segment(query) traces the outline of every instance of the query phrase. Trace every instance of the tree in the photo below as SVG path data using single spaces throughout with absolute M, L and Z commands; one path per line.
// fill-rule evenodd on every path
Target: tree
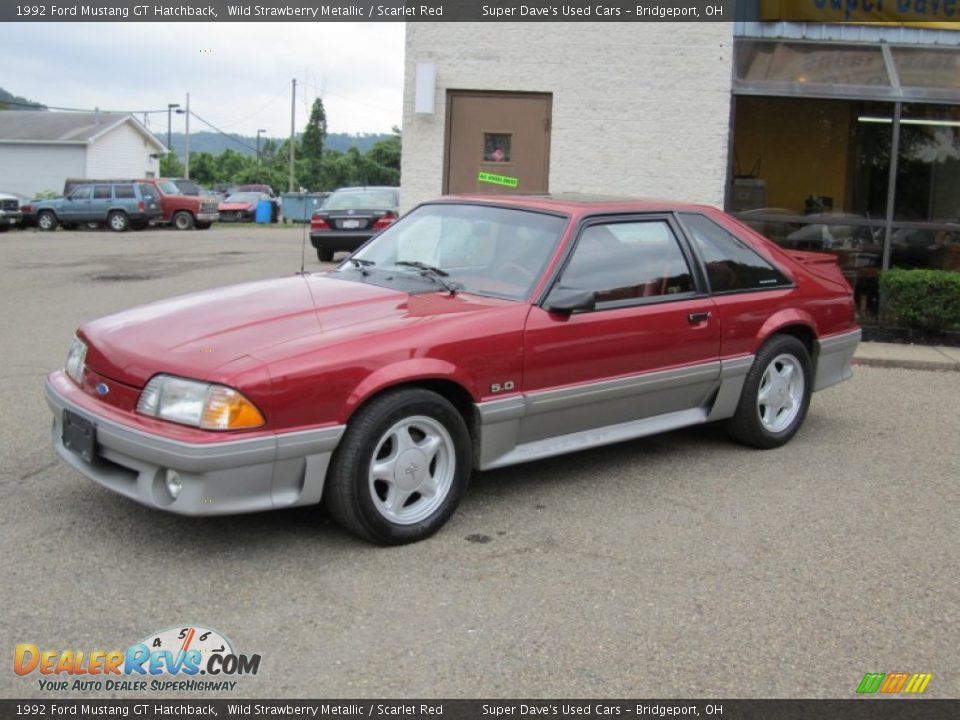
M 159 172 L 162 177 L 182 177 L 184 174 L 184 168 L 177 155 L 173 152 L 169 152 L 161 157 L 159 165 Z
M 323 179 L 323 151 L 327 133 L 326 117 L 322 99 L 318 97 L 314 100 L 307 125 L 302 135 L 298 154 L 304 161 L 304 173 L 299 176 L 300 183 L 312 190 L 320 189 Z

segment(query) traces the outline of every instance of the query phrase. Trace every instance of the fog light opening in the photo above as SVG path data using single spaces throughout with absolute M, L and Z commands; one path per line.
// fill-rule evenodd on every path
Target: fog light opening
M 182 481 L 180 475 L 175 471 L 167 468 L 166 473 L 165 482 L 167 491 L 173 500 L 176 500 L 179 496 L 182 490 Z

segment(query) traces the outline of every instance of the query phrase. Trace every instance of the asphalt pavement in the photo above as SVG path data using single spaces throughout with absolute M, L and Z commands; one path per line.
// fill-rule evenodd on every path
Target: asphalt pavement
M 960 697 L 960 536 L 957 532 L 960 466 L 960 373 L 859 365 L 852 381 L 815 395 L 804 428 L 787 446 L 770 452 L 733 445 L 716 426 L 695 428 L 475 476 L 460 509 L 444 529 L 426 542 L 385 550 L 349 537 L 314 508 L 232 517 L 188 519 L 143 508 L 96 486 L 55 458 L 50 446 L 50 418 L 41 387 L 45 373 L 60 366 L 75 328 L 88 319 L 172 294 L 298 271 L 303 237 L 299 228 L 226 227 L 193 232 L 16 232 L 0 235 L 0 342 L 3 348 L 0 436 L 0 651 L 8 655 L 0 674 L 0 697 L 91 697 L 80 690 L 63 695 L 40 690 L 37 673 L 19 678 L 10 667 L 15 644 L 31 642 L 46 650 L 121 650 L 158 630 L 195 624 L 220 630 L 240 653 L 262 655 L 258 674 L 239 678 L 235 697 L 607 697 L 636 698 L 851 697 L 865 672 L 931 672 L 926 697 Z M 110 690 L 92 696 L 136 697 L 137 693 Z M 307 243 L 306 268 L 321 268 Z

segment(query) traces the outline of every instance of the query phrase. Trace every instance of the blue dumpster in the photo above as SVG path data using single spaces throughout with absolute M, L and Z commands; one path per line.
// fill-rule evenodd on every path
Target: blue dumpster
M 257 204 L 256 208 L 255 219 L 256 223 L 267 224 L 271 222 L 272 216 L 272 202 L 268 199 L 261 199 Z
M 324 199 L 330 194 L 326 192 L 307 193 L 290 192 L 281 194 L 282 208 L 282 213 L 285 221 L 300 222 L 309 222 L 314 211 L 321 209 Z

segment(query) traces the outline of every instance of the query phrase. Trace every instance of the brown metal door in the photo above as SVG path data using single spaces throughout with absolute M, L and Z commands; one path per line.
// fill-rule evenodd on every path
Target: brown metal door
M 448 91 L 444 193 L 521 194 L 547 193 L 548 188 L 550 124 L 552 99 L 551 94 Z

